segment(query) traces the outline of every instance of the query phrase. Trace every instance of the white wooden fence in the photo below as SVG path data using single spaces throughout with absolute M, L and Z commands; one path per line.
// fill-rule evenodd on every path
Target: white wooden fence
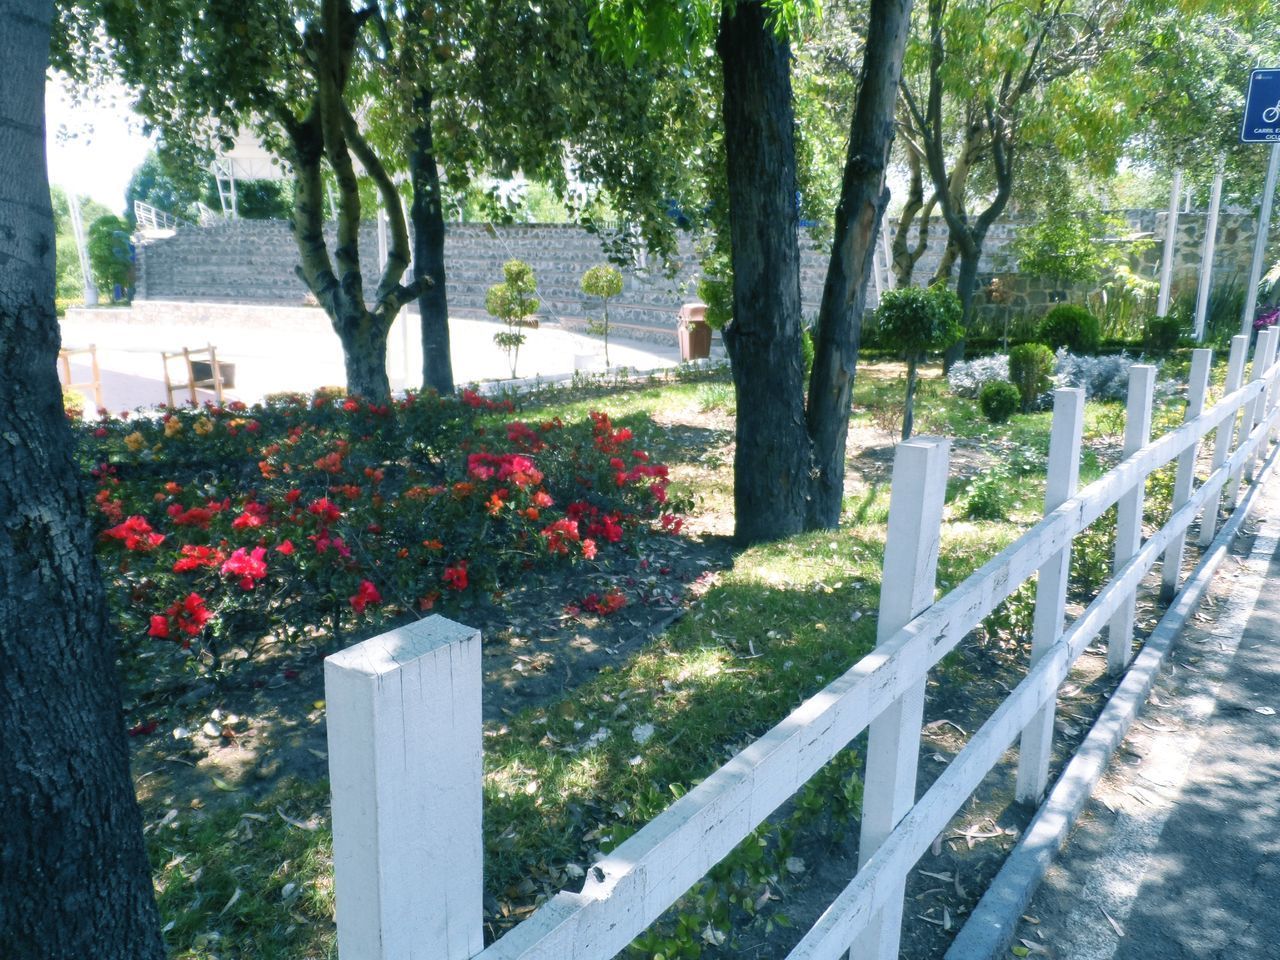
M 1274 363 L 1279 332 L 1259 335 L 1249 382 L 1242 386 L 1248 338 L 1234 338 L 1223 399 L 1204 411 L 1212 351 L 1194 351 L 1183 425 L 1150 442 L 1155 369 L 1139 365 L 1131 369 L 1123 462 L 1077 493 L 1084 396 L 1079 389 L 1058 390 L 1055 396 L 1044 519 L 935 603 L 938 547 L 948 464 L 948 440 L 924 437 L 898 445 L 895 461 L 876 649 L 591 868 L 581 893 L 560 892 L 488 949 L 482 946 L 481 685 L 479 633 L 437 617 L 374 638 L 328 658 L 326 665 L 339 951 L 343 960 L 606 960 L 617 954 L 861 732 L 869 728 L 859 872 L 789 955 L 792 960 L 845 957 L 897 960 L 905 880 L 912 867 L 1014 741 L 1020 738 L 1017 796 L 1038 801 L 1046 788 L 1057 689 L 1084 648 L 1108 626 L 1108 665 L 1121 672 L 1132 655 L 1136 589 L 1160 558 L 1163 593 L 1176 596 L 1187 530 L 1200 514 L 1199 542 L 1212 543 L 1221 500 L 1232 506 L 1266 449 L 1280 417 L 1280 363 Z M 1027 675 L 918 801 L 915 797 L 926 676 L 931 668 L 1006 597 L 1038 572 L 1031 663 Z M 1113 577 L 1068 628 L 1064 612 L 1072 540 L 1114 504 L 1119 504 Z M 1172 517 L 1143 540 L 1143 496 L 1148 474 L 1177 459 Z M 1195 470 L 1200 441 L 1215 432 L 1210 472 L 1197 481 Z

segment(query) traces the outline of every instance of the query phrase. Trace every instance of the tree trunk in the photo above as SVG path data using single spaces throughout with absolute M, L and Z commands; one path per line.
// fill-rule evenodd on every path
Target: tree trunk
M 983 236 L 971 233 L 972 246 L 960 250 L 959 259 L 960 266 L 957 279 L 957 293 L 962 309 L 962 328 L 967 336 L 972 324 L 976 298 L 978 269 L 982 250 Z M 949 372 L 953 365 L 963 359 L 965 350 L 965 339 L 963 338 L 946 349 L 944 356 L 944 372 Z
M 835 222 L 833 247 L 823 291 L 816 334 L 814 367 L 809 386 L 807 429 L 813 445 L 815 471 L 806 526 L 810 529 L 832 528 L 839 524 L 842 509 L 848 425 L 868 278 L 873 267 L 874 249 L 888 195 L 884 179 L 894 135 L 893 117 L 912 0 L 872 0 L 862 73 Z
M 432 90 L 428 80 L 420 81 L 415 98 L 415 112 L 418 122 L 411 133 L 410 173 L 413 190 L 411 217 L 414 230 L 414 253 L 415 275 L 428 277 L 432 283 L 423 286 L 418 295 L 423 355 L 423 387 L 434 389 L 442 395 L 451 395 L 454 391 L 444 257 L 445 231 L 440 186 L 432 132 Z
M 805 423 L 794 126 L 789 44 L 772 30 L 762 0 L 748 0 L 724 11 L 716 44 L 723 71 L 723 115 L 733 273 L 733 318 L 723 335 L 730 356 L 737 400 L 735 478 L 735 539 L 742 544 L 785 537 L 803 530 L 807 510 L 811 456 Z
M 60 336 L 54 309 L 54 227 L 46 174 L 43 103 L 52 3 L 0 0 L 0 58 L 5 75 L 0 87 L 0 295 L 0 509 L 0 811 L 0 955 L 9 960 L 159 960 L 164 956 L 140 819 L 130 775 L 112 635 L 81 486 L 55 368 Z
M 914 356 L 908 359 L 906 395 L 905 397 L 903 423 L 900 437 L 904 441 L 911 438 L 914 422 L 914 400 L 917 378 L 917 360 Z
M 372 403 L 383 404 L 389 402 L 391 394 L 386 366 L 387 356 L 387 334 L 379 319 L 365 310 L 348 316 L 339 317 L 335 323 L 342 345 L 349 394 L 361 397 Z

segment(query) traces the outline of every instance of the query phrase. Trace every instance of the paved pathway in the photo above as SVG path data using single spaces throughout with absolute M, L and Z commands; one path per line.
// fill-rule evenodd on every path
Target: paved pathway
M 1215 604 L 1193 624 L 1172 652 L 1172 663 L 1095 794 L 1062 856 L 1029 908 L 1017 933 L 1032 955 L 1075 960 L 1280 960 L 1280 550 L 1280 479 L 1272 477 L 1254 515 L 1261 521 L 1251 552 L 1225 562 Z
M 62 321 L 63 344 L 69 347 L 97 346 L 105 404 L 112 411 L 165 403 L 161 352 L 215 345 L 220 359 L 236 363 L 236 388 L 227 394 L 250 403 L 272 392 L 291 390 L 309 391 L 346 382 L 338 337 L 325 328 L 312 335 L 299 335 L 297 331 L 189 324 L 167 328 L 112 322 L 111 311 L 102 311 L 101 318 Z M 528 340 L 520 352 L 517 373 L 522 377 L 572 374 L 576 360 L 602 367 L 601 341 L 552 326 L 527 331 Z M 491 340 L 499 328 L 495 323 L 454 318 L 450 324 L 455 380 L 460 383 L 509 377 L 510 371 L 505 354 Z M 417 319 L 414 315 L 407 337 L 402 316 L 389 337 L 388 371 L 394 389 L 421 384 L 421 346 L 412 331 Z M 611 364 L 641 370 L 675 365 L 680 359 L 673 332 L 671 345 L 612 338 L 609 351 Z M 90 379 L 88 357 L 76 357 L 71 366 L 76 382 Z M 172 374 L 181 381 L 180 363 L 173 362 Z

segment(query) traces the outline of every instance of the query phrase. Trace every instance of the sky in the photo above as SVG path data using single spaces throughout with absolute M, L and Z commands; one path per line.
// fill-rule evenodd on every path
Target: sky
M 143 133 L 140 119 L 131 112 L 125 90 L 119 87 L 96 90 L 92 102 L 76 103 L 67 80 L 51 71 L 46 87 L 46 142 L 50 183 L 82 196 L 88 195 L 117 213 L 124 213 L 124 194 L 132 172 L 144 159 L 152 144 Z

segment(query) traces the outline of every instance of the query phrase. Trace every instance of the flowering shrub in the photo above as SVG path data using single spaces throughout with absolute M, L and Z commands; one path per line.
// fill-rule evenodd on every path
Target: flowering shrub
M 1260 308 L 1257 312 L 1251 328 L 1256 332 L 1265 330 L 1272 326 L 1276 325 L 1280 320 L 1280 306 L 1273 305 Z
M 632 547 L 641 535 L 678 533 L 682 522 L 668 502 L 668 468 L 652 462 L 630 431 L 600 412 L 579 423 L 510 420 L 513 405 L 466 393 L 454 400 L 423 393 L 384 407 L 341 397 L 288 395 L 249 409 L 242 404 L 166 411 L 156 417 L 102 418 L 85 426 L 80 450 L 95 484 L 92 509 L 99 526 L 98 550 L 107 575 L 114 614 L 126 639 L 163 639 L 200 654 L 202 664 L 216 669 L 234 647 L 252 654 L 264 637 L 284 641 L 371 628 L 393 616 L 426 611 L 443 602 L 464 606 L 540 566 L 585 560 Z

